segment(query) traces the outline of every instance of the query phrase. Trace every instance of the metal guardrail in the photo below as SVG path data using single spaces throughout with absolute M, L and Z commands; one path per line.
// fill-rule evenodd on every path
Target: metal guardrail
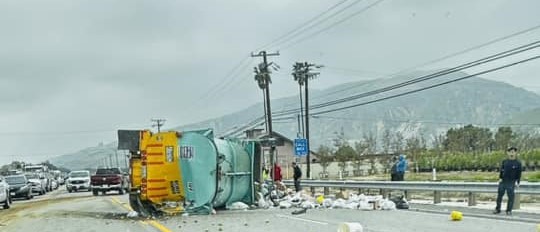
M 342 188 L 376 189 L 414 191 L 429 191 L 452 192 L 490 193 L 497 193 L 498 187 L 498 183 L 492 182 L 428 182 L 406 181 L 343 181 L 321 180 L 301 180 L 301 187 L 319 187 Z M 516 190 L 516 194 L 521 194 L 540 195 L 540 183 L 532 183 L 522 182 Z M 283 184 L 290 186 L 294 185 L 292 180 L 284 180 Z

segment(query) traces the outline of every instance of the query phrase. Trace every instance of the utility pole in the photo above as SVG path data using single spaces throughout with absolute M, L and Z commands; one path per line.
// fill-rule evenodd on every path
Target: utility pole
M 270 141 L 273 139 L 272 122 L 269 85 L 271 82 L 269 66 L 272 66 L 276 70 L 280 68 L 274 62 L 268 63 L 267 56 L 279 56 L 279 52 L 273 53 L 268 53 L 265 51 L 261 51 L 257 54 L 252 53 L 250 57 L 263 57 L 263 63 L 261 63 L 256 67 L 254 68 L 255 78 L 257 82 L 259 87 L 264 91 L 265 113 L 266 116 L 265 119 L 267 127 L 267 131 L 268 137 Z M 274 152 L 275 148 L 272 143 L 270 151 L 270 161 L 272 170 L 274 166 Z M 274 179 L 274 172 L 270 172 L 272 180 Z
M 118 167 L 120 167 L 119 164 L 118 153 L 116 149 L 115 153 L 116 163 L 116 167 L 120 168 Z
M 304 93 L 305 91 L 305 100 L 304 98 L 305 105 L 304 110 L 305 108 L 305 138 L 307 141 L 307 152 L 306 163 L 307 167 L 306 172 L 306 177 L 309 179 L 311 175 L 310 162 L 311 164 L 310 155 L 310 150 L 309 127 L 309 106 L 308 83 L 309 79 L 315 79 L 320 73 L 316 72 L 312 72 L 314 68 L 320 68 L 324 66 L 320 65 L 316 65 L 311 63 L 305 62 L 296 62 L 293 66 L 293 71 L 292 75 L 293 75 L 295 81 L 297 81 L 300 87 L 300 97 L 301 95 L 301 86 L 303 85 L 305 88 Z
M 160 133 L 160 128 L 163 126 L 165 121 L 167 120 L 164 119 L 151 119 L 152 122 L 154 122 L 154 124 L 152 124 L 152 127 L 157 127 L 158 129 L 158 133 Z
M 111 167 L 113 167 L 112 154 L 110 154 L 109 157 L 109 167 L 108 165 L 109 169 Z

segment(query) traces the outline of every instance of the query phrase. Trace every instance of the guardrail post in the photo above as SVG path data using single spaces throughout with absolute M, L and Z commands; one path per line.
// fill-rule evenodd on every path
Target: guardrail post
M 468 206 L 475 206 L 476 204 L 476 197 L 474 193 L 473 192 L 469 192 L 468 195 Z
M 520 198 L 520 194 L 515 194 L 514 202 L 513 207 L 513 209 L 520 209 L 520 204 L 521 200 Z
M 409 202 L 410 200 L 410 198 L 408 190 L 405 190 L 404 193 L 404 198 L 408 200 Z
M 442 203 L 441 202 L 441 192 L 439 191 L 434 191 L 434 202 L 433 200 L 434 204 Z
M 387 198 L 387 190 L 383 189 L 380 189 L 379 191 L 381 196 L 382 194 L 383 198 Z
M 329 195 L 329 187 L 324 187 L 323 189 L 323 193 L 325 196 Z
M 311 195 L 314 196 L 315 194 L 315 187 L 310 187 Z

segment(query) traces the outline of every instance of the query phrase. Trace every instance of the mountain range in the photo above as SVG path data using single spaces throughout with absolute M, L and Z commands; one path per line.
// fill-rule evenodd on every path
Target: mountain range
M 393 98 L 392 96 L 427 87 L 446 81 L 450 81 L 468 74 L 461 72 L 457 72 L 443 77 L 409 85 L 403 87 L 330 106 L 310 110 L 310 139 L 313 149 L 322 144 L 330 144 L 339 132 L 350 140 L 359 140 L 366 134 L 374 135 L 380 140 L 384 131 L 399 132 L 406 138 L 421 135 L 429 140 L 451 128 L 470 124 L 493 128 L 508 124 L 540 124 L 540 95 L 509 84 L 476 77 Z M 428 73 L 423 70 L 392 78 L 363 81 L 342 84 L 321 90 L 310 90 L 310 106 L 358 95 L 397 84 Z M 216 135 L 224 135 L 236 131 L 235 136 L 241 136 L 245 125 L 263 116 L 263 103 L 258 103 L 237 112 L 197 123 L 170 128 L 174 130 L 185 130 L 205 128 L 213 128 Z M 100 159 L 114 153 L 114 143 L 106 145 L 84 149 L 78 152 L 53 158 L 51 163 L 73 169 L 88 168 L 89 164 L 96 164 L 96 159 Z M 297 115 L 301 113 L 297 110 L 290 114 L 273 117 L 273 130 L 294 139 L 299 132 Z M 271 105 L 273 113 L 300 107 L 298 94 L 287 98 L 272 99 Z M 540 133 L 538 126 L 520 126 L 521 129 L 532 129 Z M 357 105 L 348 109 L 332 111 L 333 109 Z M 391 98 L 387 100 L 377 101 L 382 98 Z

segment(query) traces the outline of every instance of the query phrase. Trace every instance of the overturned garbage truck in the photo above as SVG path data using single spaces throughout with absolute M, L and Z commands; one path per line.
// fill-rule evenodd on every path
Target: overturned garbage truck
M 141 215 L 146 216 L 166 213 L 171 214 L 188 212 L 187 213 L 209 214 L 216 208 L 225 208 L 236 202 L 242 202 L 249 205 L 255 202 L 255 185 L 260 168 L 257 161 L 261 151 L 260 144 L 256 141 L 214 138 L 212 130 L 187 131 L 181 132 L 174 131 L 154 133 L 148 130 L 118 130 L 118 150 L 128 150 L 130 154 L 130 185 L 129 198 L 131 207 Z

